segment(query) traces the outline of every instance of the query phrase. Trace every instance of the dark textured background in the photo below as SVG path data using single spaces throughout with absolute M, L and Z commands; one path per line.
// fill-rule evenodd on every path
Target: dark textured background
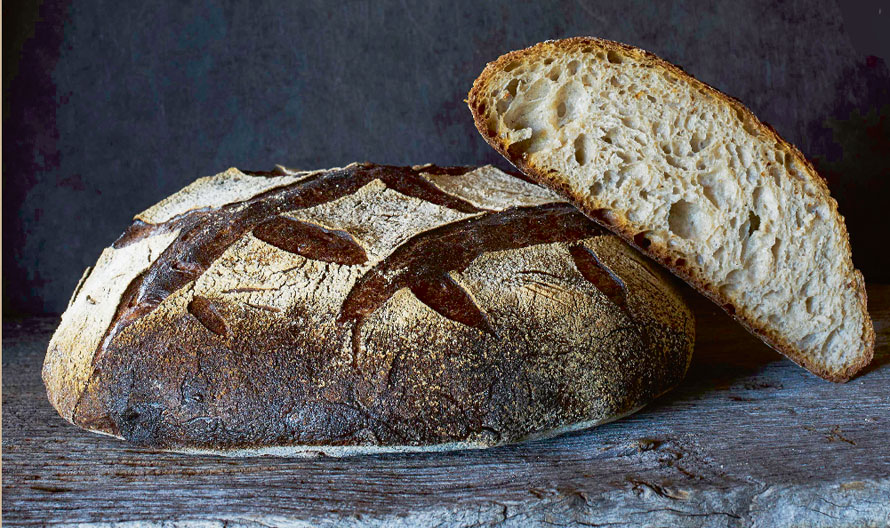
M 306 169 L 343 165 L 358 160 L 397 164 L 505 164 L 477 135 L 462 99 L 485 64 L 507 51 L 550 38 L 589 34 L 626 42 L 651 50 L 742 101 L 810 157 L 827 179 L 851 230 L 855 262 L 870 281 L 890 281 L 886 207 L 890 178 L 890 2 L 785 1 L 589 2 L 446 1 L 442 2 L 367 1 L 245 2 L 181 1 L 139 3 L 98 0 L 36 3 L 3 2 L 3 313 L 61 312 L 81 273 L 126 226 L 132 215 L 194 180 L 228 168 L 269 169 L 275 162 Z

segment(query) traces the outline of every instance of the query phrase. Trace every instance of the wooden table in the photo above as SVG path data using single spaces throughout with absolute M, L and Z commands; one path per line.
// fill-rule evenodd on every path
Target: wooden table
M 697 346 L 692 366 L 684 385 L 628 419 L 561 438 L 490 450 L 449 453 L 370 456 L 348 459 L 232 459 L 151 452 L 86 432 L 65 423 L 49 405 L 38 373 L 56 317 L 3 320 L 3 522 L 9 526 L 86 523 L 196 527 L 285 526 L 602 526 L 890 526 L 890 285 L 871 285 L 868 299 L 879 337 L 874 362 L 863 374 L 843 386 L 819 380 L 767 348 L 689 290 L 686 294 L 697 313 Z

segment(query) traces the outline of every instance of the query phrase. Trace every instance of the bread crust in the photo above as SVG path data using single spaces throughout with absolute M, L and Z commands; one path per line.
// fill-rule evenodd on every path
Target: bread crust
M 542 42 L 527 48 L 510 52 L 489 63 L 473 84 L 467 99 L 476 127 L 487 143 L 495 149 L 516 167 L 535 181 L 552 189 L 567 199 L 596 222 L 619 236 L 632 246 L 658 262 L 714 302 L 755 336 L 799 365 L 820 377 L 833 382 L 845 382 L 871 362 L 874 351 L 875 332 L 867 310 L 867 297 L 863 275 L 850 264 L 851 274 L 845 281 L 856 284 L 860 308 L 864 314 L 864 348 L 857 354 L 859 359 L 840 372 L 832 371 L 808 357 L 776 331 L 754 322 L 744 311 L 730 305 L 728 300 L 722 297 L 713 285 L 695 274 L 694 269 L 675 260 L 664 245 L 648 241 L 645 248 L 634 239 L 637 234 L 623 218 L 613 214 L 608 220 L 598 213 L 608 206 L 592 198 L 582 199 L 565 183 L 543 168 L 532 163 L 523 152 L 521 156 L 513 156 L 508 152 L 509 142 L 489 130 L 486 121 L 484 94 L 486 87 L 506 66 L 519 61 L 532 61 L 544 56 L 553 48 L 568 52 L 592 48 L 605 51 L 617 51 L 629 55 L 651 67 L 667 71 L 714 96 L 720 102 L 745 117 L 746 126 L 753 126 L 761 133 L 773 140 L 800 163 L 807 178 L 816 188 L 821 201 L 830 207 L 831 217 L 840 226 L 846 257 L 849 261 L 851 252 L 848 232 L 835 200 L 831 197 L 826 183 L 797 147 L 785 140 L 769 125 L 761 121 L 738 100 L 697 79 L 678 66 L 662 59 L 648 51 L 621 43 L 592 37 L 575 37 L 561 40 Z
M 232 455 L 321 453 L 343 455 L 377 452 L 479 448 L 552 435 L 627 415 L 680 382 L 688 366 L 694 340 L 693 316 L 666 278 L 625 245 L 549 191 L 487 167 L 392 167 L 355 163 L 342 169 L 309 173 L 245 173 L 231 169 L 216 178 L 204 179 L 139 216 L 80 287 L 65 320 L 82 323 L 91 309 L 78 298 L 96 290 L 89 277 L 102 275 L 106 261 L 136 277 L 89 306 L 116 307 L 97 347 L 89 348 L 64 324 L 52 339 L 43 373 L 49 396 L 61 415 L 78 426 L 159 449 Z M 238 193 L 217 189 L 219 181 L 238 181 Z M 158 239 L 163 251 L 134 251 Z M 290 178 L 284 183 L 245 180 L 249 178 Z M 137 253 L 139 265 L 115 259 Z

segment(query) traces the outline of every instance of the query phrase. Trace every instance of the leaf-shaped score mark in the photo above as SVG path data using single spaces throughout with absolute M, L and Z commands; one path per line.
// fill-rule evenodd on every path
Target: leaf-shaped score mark
M 586 279 L 622 310 L 627 311 L 626 291 L 622 280 L 603 267 L 592 251 L 581 245 L 575 245 L 570 248 L 570 252 L 576 267 L 581 274 Z
M 632 320 L 636 318 L 627 307 L 627 293 L 624 281 L 601 263 L 594 252 L 580 244 L 570 246 L 570 253 L 577 269 L 584 277 L 600 291 L 626 315 Z M 643 344 L 646 348 L 650 348 L 653 342 L 647 324 L 635 325 L 634 331 L 638 333 Z
M 481 311 L 467 291 L 458 284 L 447 274 L 440 275 L 416 282 L 410 288 L 413 294 L 422 302 L 445 317 L 468 326 L 473 327 L 488 333 L 495 334 L 486 314 Z
M 211 300 L 205 297 L 196 295 L 187 307 L 188 312 L 195 316 L 202 325 L 213 333 L 226 338 L 229 334 L 228 325 L 216 306 Z
M 318 225 L 279 216 L 260 225 L 253 230 L 253 234 L 256 238 L 285 251 L 297 254 L 310 259 L 345 265 L 357 265 L 367 262 L 366 252 L 350 234 L 341 230 L 328 229 Z
M 419 234 L 402 245 L 358 280 L 344 302 L 339 320 L 360 323 L 379 308 L 401 288 L 410 288 L 417 298 L 445 317 L 494 334 L 487 316 L 475 303 L 470 294 L 451 279 L 448 271 L 463 271 L 479 254 L 557 242 L 572 242 L 602 234 L 602 230 L 568 204 L 550 204 L 536 207 L 518 207 L 495 213 L 489 213 L 450 224 Z

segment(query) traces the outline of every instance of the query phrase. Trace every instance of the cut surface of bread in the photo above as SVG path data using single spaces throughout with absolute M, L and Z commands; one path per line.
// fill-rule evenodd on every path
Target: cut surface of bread
M 588 215 L 663 264 L 720 305 L 765 342 L 815 374 L 832 381 L 845 381 L 871 361 L 875 335 L 867 310 L 863 275 L 853 266 L 845 224 L 823 180 L 801 153 L 734 99 L 686 74 L 682 69 L 640 49 L 596 38 L 574 38 L 543 43 L 505 55 L 489 65 L 475 82 L 467 101 L 484 139 L 529 176 L 561 193 Z
M 346 168 L 312 172 L 249 173 L 234 169 L 197 181 L 141 214 L 83 277 L 48 347 L 43 374 L 49 398 L 62 417 L 80 427 L 160 449 L 229 455 L 331 455 L 480 448 L 551 436 L 604 423 L 629 414 L 679 383 L 688 368 L 694 340 L 694 319 L 664 272 L 548 189 L 490 167 L 397 167 L 354 163 Z

